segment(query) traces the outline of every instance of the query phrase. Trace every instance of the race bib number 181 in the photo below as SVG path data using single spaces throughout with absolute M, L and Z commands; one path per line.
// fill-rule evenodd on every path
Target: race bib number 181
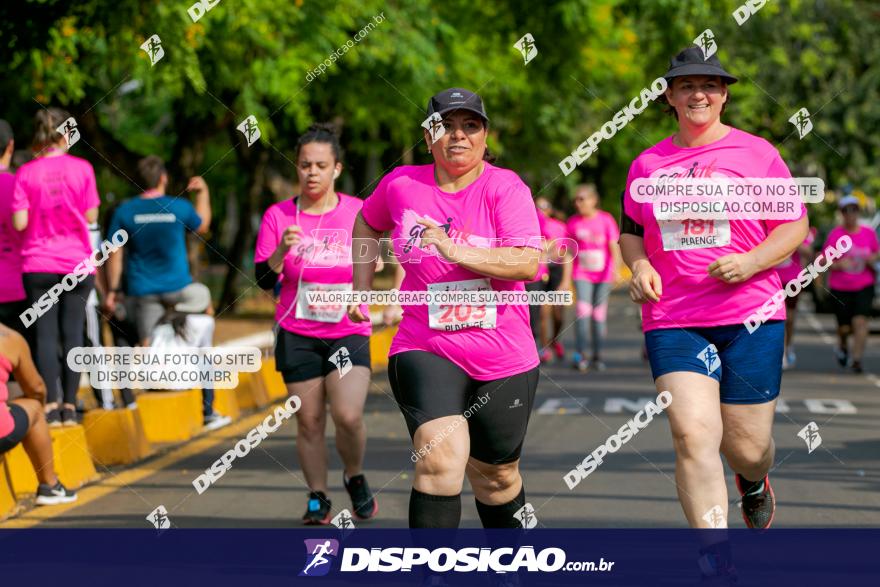
M 731 234 L 729 220 L 687 219 L 685 220 L 672 220 L 658 221 L 662 235 L 664 251 L 719 247 L 731 244 Z

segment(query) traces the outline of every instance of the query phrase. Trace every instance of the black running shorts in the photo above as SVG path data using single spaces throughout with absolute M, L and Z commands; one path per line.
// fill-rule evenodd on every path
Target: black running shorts
M 500 379 L 489 381 L 479 381 L 472 378 L 454 363 L 435 354 L 421 351 L 406 351 L 390 357 L 388 370 L 390 382 L 396 401 L 404 416 L 411 438 L 422 424 L 441 417 L 462 415 L 467 419 L 470 435 L 470 456 L 487 464 L 500 464 L 516 461 L 520 455 L 535 397 L 538 379 L 538 368 Z
M 337 364 L 330 360 L 337 352 L 344 348 L 342 352 L 353 366 L 371 367 L 369 337 L 362 335 L 351 335 L 335 339 L 326 339 L 303 336 L 279 328 L 275 352 L 276 360 L 276 369 L 281 373 L 285 383 L 295 383 L 319 377 L 324 377 L 337 369 Z

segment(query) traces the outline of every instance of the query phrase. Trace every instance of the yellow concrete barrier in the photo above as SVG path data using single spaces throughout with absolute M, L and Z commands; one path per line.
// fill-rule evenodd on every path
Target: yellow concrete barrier
M 388 363 L 388 353 L 390 349 L 393 338 L 397 331 L 397 326 L 386 327 L 378 331 L 371 335 L 370 340 L 371 366 L 374 371 L 379 371 L 387 369 Z
M 151 449 L 144 430 L 139 411 L 126 409 L 107 411 L 100 409 L 96 409 L 85 413 L 83 424 L 89 449 L 95 461 L 105 466 L 124 464 L 129 464 L 149 456 Z
M 263 359 L 260 371 L 261 376 L 269 398 L 272 401 L 287 398 L 287 389 L 281 374 L 276 369 L 276 364 L 275 357 L 269 357 Z
M 215 389 L 214 394 L 214 402 L 213 407 L 214 411 L 223 415 L 228 416 L 236 421 L 240 416 L 241 411 L 238 403 L 237 392 L 233 389 Z
M 146 392 L 137 397 L 137 402 L 145 435 L 150 443 L 182 442 L 190 439 L 194 433 L 200 430 L 203 424 L 200 391 L 193 390 L 179 391 Z
M 17 500 L 8 479 L 4 457 L 0 455 L 0 520 L 4 519 L 15 510 Z
M 36 493 L 39 482 L 33 467 L 28 456 L 22 445 L 20 444 L 5 454 L 6 467 L 12 489 L 18 499 Z
M 258 373 L 241 372 L 238 374 L 239 380 L 239 384 L 235 391 L 239 406 L 244 410 L 264 407 L 270 403 L 269 399 L 262 376 Z
M 97 474 L 89 451 L 84 429 L 81 425 L 49 429 L 52 439 L 55 470 L 59 478 L 66 487 L 75 489 L 96 478 Z

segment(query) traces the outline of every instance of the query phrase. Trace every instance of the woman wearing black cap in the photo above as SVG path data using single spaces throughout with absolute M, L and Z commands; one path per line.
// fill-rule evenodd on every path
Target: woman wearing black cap
M 688 178 L 790 178 L 790 172 L 776 150 L 768 141 L 721 123 L 720 117 L 728 101 L 728 86 L 738 81 L 724 70 L 715 56 L 705 59 L 699 47 L 689 47 L 670 60 L 665 97 L 679 125 L 676 133 L 640 154 L 631 165 L 623 204 L 621 245 L 623 256 L 633 273 L 630 289 L 632 300 L 643 305 L 643 328 L 656 389 L 670 391 L 673 399 L 667 409 L 676 453 L 676 478 L 680 502 L 691 527 L 726 527 L 728 497 L 719 450 L 736 474 L 737 486 L 742 496 L 742 514 L 748 527 L 769 528 L 776 505 L 767 474 L 773 462 L 774 446 L 771 434 L 776 398 L 780 390 L 785 310 L 783 303 L 765 324 L 751 333 L 742 322 L 782 287 L 774 266 L 791 255 L 807 235 L 808 223 L 802 204 L 798 220 L 656 220 L 651 203 L 638 203 L 629 188 L 636 179 L 653 177 L 673 182 Z
M 390 351 L 388 372 L 392 388 L 414 442 L 415 476 L 408 515 L 411 528 L 455 528 L 460 523 L 462 482 L 466 473 L 475 492 L 477 510 L 485 528 L 518 528 L 525 495 L 518 464 L 537 385 L 539 363 L 526 305 L 465 305 L 434 303 L 407 306 Z M 392 231 L 394 251 L 407 271 L 400 291 L 442 292 L 467 290 L 524 291 L 523 281 L 535 278 L 541 247 L 538 220 L 529 189 L 516 174 L 486 161 L 488 120 L 479 95 L 454 87 L 433 96 L 426 113 L 437 121 L 425 136 L 434 164 L 398 167 L 384 177 L 364 205 L 355 223 L 354 237 L 373 247 L 354 246 L 354 290 L 370 290 L 377 240 L 384 231 Z M 349 310 L 354 321 L 367 319 L 356 306 Z

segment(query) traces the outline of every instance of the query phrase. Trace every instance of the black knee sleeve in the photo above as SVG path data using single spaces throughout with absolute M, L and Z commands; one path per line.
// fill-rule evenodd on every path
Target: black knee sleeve
M 525 503 L 525 494 L 523 485 L 518 495 L 511 501 L 504 504 L 496 505 L 487 505 L 475 499 L 477 510 L 484 528 L 501 528 L 520 529 L 523 527 L 522 522 L 516 515 L 517 511 L 521 509 Z
M 409 504 L 409 524 L 411 528 L 458 528 L 461 516 L 461 495 L 447 496 L 430 495 L 419 491 L 413 487 Z

